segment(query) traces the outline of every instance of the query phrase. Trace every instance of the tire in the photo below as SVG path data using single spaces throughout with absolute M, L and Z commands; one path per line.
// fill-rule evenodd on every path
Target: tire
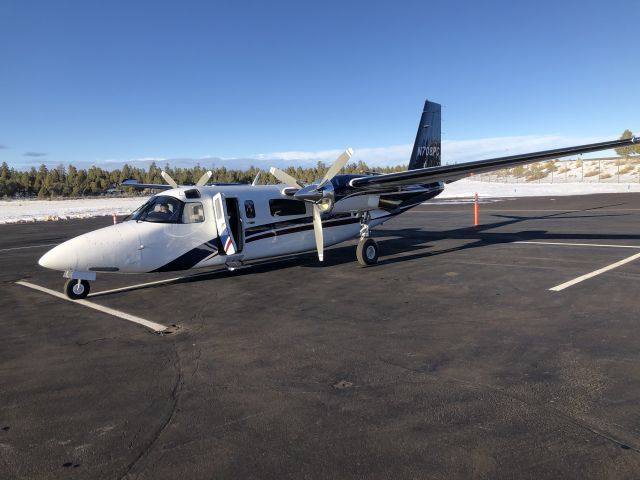
M 378 260 L 378 247 L 377 243 L 374 239 L 370 238 L 364 238 L 359 241 L 356 251 L 356 256 L 358 261 L 360 265 L 365 266 L 370 266 L 376 264 Z
M 78 286 L 78 280 L 74 279 L 70 279 L 65 282 L 64 291 L 68 298 L 75 300 L 82 299 L 86 298 L 90 291 L 90 283 L 86 280 L 81 280 Z

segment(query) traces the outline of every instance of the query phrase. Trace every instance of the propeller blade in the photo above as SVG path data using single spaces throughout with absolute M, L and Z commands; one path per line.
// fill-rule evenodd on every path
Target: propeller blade
M 323 240 L 323 232 L 321 216 L 320 208 L 315 204 L 313 204 L 313 218 L 314 232 L 319 261 L 323 262 L 323 249 L 324 245 Z
M 269 172 L 281 182 L 291 187 L 300 189 L 304 185 L 302 185 L 294 178 L 285 172 L 275 167 L 271 167 Z
M 170 175 L 163 170 L 162 169 L 161 174 L 162 178 L 166 181 L 166 183 L 170 185 L 173 188 L 177 188 L 178 186 L 177 184 Z
M 319 190 L 323 188 L 346 164 L 349 160 L 353 154 L 353 149 L 349 148 L 341 154 L 331 166 L 326 173 L 322 180 L 316 188 Z
M 208 171 L 204 173 L 197 182 L 196 185 L 198 187 L 206 185 L 206 184 L 211 177 L 212 175 L 212 171 Z

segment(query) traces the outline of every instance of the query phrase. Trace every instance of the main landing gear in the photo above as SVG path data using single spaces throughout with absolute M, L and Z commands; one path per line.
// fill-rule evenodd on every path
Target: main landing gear
M 70 279 L 65 282 L 64 289 L 65 293 L 70 299 L 75 300 L 82 299 L 86 298 L 90 291 L 90 284 L 88 280 Z
M 356 249 L 356 256 L 358 261 L 361 266 L 370 266 L 376 264 L 378 260 L 378 244 L 374 239 L 370 237 L 370 232 L 368 223 L 370 219 L 370 215 L 369 212 L 365 212 L 362 216 L 360 221 L 361 225 L 360 232 L 360 239 Z

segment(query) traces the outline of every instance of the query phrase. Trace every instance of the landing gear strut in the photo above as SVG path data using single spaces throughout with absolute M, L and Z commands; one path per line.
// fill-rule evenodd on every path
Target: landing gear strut
M 86 298 L 90 291 L 90 285 L 88 280 L 70 279 L 65 282 L 64 290 L 66 294 L 70 299 L 75 300 L 82 299 Z
M 360 231 L 360 239 L 356 251 L 356 257 L 361 266 L 369 266 L 377 263 L 378 257 L 378 246 L 376 241 L 370 237 L 370 231 L 368 223 L 370 219 L 370 215 L 368 211 L 362 215 L 360 222 L 361 226 Z

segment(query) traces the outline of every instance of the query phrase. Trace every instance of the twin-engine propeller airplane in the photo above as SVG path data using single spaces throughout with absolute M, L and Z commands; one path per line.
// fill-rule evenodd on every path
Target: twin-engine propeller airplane
M 306 185 L 275 167 L 270 172 L 283 183 L 279 185 L 207 184 L 212 172 L 208 172 L 193 186 L 180 186 L 163 171 L 162 176 L 168 184 L 143 184 L 132 181 L 123 182 L 124 186 L 165 190 L 151 198 L 120 223 L 78 236 L 51 249 L 38 261 L 42 267 L 63 271 L 67 280 L 64 289 L 70 299 L 80 299 L 87 296 L 97 272 L 139 273 L 163 272 L 224 265 L 231 270 L 249 261 L 304 252 L 316 248 L 321 262 L 324 248 L 360 236 L 355 255 L 359 263 L 365 266 L 376 264 L 378 257 L 378 245 L 370 235 L 370 229 L 440 194 L 445 184 L 465 177 L 472 173 L 481 173 L 566 156 L 615 148 L 640 143 L 639 137 L 449 165 L 441 165 L 441 105 L 426 100 L 407 171 L 388 174 L 338 174 L 353 154 L 349 148 L 333 163 L 321 180 Z

